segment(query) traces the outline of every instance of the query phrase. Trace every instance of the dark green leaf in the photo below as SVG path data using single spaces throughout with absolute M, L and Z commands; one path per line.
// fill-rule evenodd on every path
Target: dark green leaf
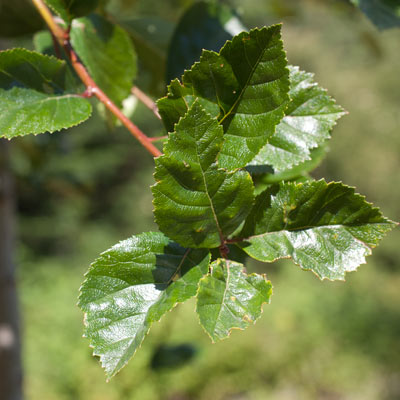
M 167 82 L 179 77 L 183 74 L 185 69 L 189 69 L 195 61 L 199 59 L 203 49 L 218 51 L 225 43 L 228 40 L 245 29 L 237 17 L 230 8 L 223 4 L 216 2 L 205 2 L 201 1 L 193 4 L 182 16 L 175 30 L 169 46 L 167 68 Z
M 122 101 L 129 96 L 133 81 L 136 75 L 136 55 L 131 41 L 127 33 L 117 25 L 112 24 L 99 15 L 91 15 L 91 16 L 78 19 L 73 21 L 71 33 L 71 42 L 74 48 L 84 63 L 95 82 L 116 104 L 120 106 Z
M 240 236 L 246 238 L 240 245 L 250 256 L 264 262 L 271 262 L 277 259 L 290 257 L 304 269 L 311 270 L 322 279 L 343 280 L 346 272 L 355 270 L 360 264 L 365 263 L 365 257 L 371 254 L 371 248 L 375 247 L 381 238 L 396 225 L 382 216 L 381 212 L 366 202 L 364 197 L 354 193 L 354 189 L 339 183 L 328 183 L 322 180 L 297 184 L 289 183 L 273 186 L 258 196 L 254 207 L 247 220 Z
M 15 49 L 0 52 L 0 136 L 10 138 L 22 135 L 51 132 L 76 125 L 87 119 L 91 113 L 91 106 L 88 100 L 69 92 L 72 84 L 70 75 L 65 62 L 57 59 L 23 49 Z
M 208 271 L 210 256 L 206 250 L 198 250 L 184 249 L 159 232 L 148 232 L 121 242 L 105 252 L 90 267 L 80 292 L 79 306 L 85 313 L 85 334 L 90 340 L 95 355 L 99 356 L 108 377 L 112 377 L 128 362 L 142 342 L 153 322 L 157 321 L 178 303 L 183 302 L 196 294 L 199 280 Z
M 319 146 L 330 137 L 329 133 L 338 119 L 345 113 L 341 107 L 335 104 L 334 100 L 327 95 L 325 90 L 317 86 L 313 79 L 313 74 L 300 71 L 298 67 L 290 66 L 290 89 L 289 94 L 291 99 L 283 119 L 276 127 L 276 132 L 253 160 L 248 164 L 251 166 L 270 165 L 275 172 L 283 172 L 304 161 L 311 159 L 310 150 Z
M 147 16 L 128 20 L 119 20 L 120 25 L 127 31 L 133 41 L 140 62 L 144 68 L 139 68 L 139 78 L 141 82 L 145 81 L 149 81 L 149 85 L 148 89 L 151 93 L 155 93 L 159 97 L 165 94 L 165 84 L 166 64 L 168 43 L 173 32 L 173 24 L 169 21 L 153 16 Z M 144 74 L 143 79 L 140 78 Z
M 211 264 L 211 273 L 200 280 L 199 289 L 197 297 L 197 311 L 201 324 L 214 342 L 228 337 L 232 329 L 244 329 L 260 317 L 262 310 L 262 304 L 269 303 L 272 292 L 272 285 L 264 275 L 253 274 L 249 275 L 243 272 L 243 265 L 229 260 L 219 259 Z
M 353 4 L 357 5 L 368 17 L 380 30 L 396 27 L 400 27 L 400 2 L 397 0 L 351 0 Z
M 219 53 L 204 50 L 199 62 L 183 75 L 182 84 L 176 80 L 171 83 L 167 96 L 158 102 L 159 110 L 168 131 L 172 131 L 176 122 L 183 116 L 196 97 L 209 113 L 217 118 L 224 129 L 225 140 L 219 156 L 219 167 L 230 169 L 243 167 L 255 157 L 275 131 L 275 127 L 283 117 L 288 100 L 289 82 L 285 55 L 280 37 L 280 25 L 243 32 L 226 43 Z
M 42 29 L 44 22 L 40 15 L 32 4 L 31 0 L 0 0 L 0 37 L 11 37 L 24 35 L 33 33 L 40 29 Z
M 93 11 L 99 4 L 99 0 L 45 0 L 45 3 L 57 14 L 67 23 L 70 23 L 72 20 L 74 18 L 86 15 Z
M 230 172 L 218 168 L 216 160 L 223 142 L 223 131 L 217 120 L 206 113 L 196 101 L 176 126 L 176 132 L 171 134 L 164 148 L 165 154 L 156 160 L 156 167 L 155 178 L 157 182 L 153 188 L 156 221 L 163 232 L 181 244 L 188 247 L 218 247 L 221 243 L 221 238 L 225 237 L 234 231 L 246 217 L 253 202 L 253 185 L 249 174 L 242 170 Z

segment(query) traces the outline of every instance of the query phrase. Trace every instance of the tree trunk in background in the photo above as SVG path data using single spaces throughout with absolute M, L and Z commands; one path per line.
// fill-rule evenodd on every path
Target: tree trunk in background
M 8 141 L 0 138 L 0 400 L 22 400 L 22 370 L 21 359 L 18 302 L 16 288 L 15 267 L 13 258 L 14 246 L 14 200 L 13 181 L 11 172 L 9 168 L 9 149 L 10 145 Z

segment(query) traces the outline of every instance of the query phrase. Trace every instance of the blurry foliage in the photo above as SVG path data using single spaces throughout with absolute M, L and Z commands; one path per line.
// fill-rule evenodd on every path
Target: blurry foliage
M 81 335 L 81 313 L 73 306 L 82 274 L 101 249 L 140 231 L 154 229 L 150 188 L 153 162 L 121 127 L 109 133 L 99 118 L 95 118 L 70 131 L 15 140 L 13 144 L 13 167 L 17 178 L 19 201 L 19 285 L 24 313 L 25 344 L 26 394 L 29 400 L 211 399 L 305 399 L 394 400 L 400 398 L 400 361 L 399 356 L 400 314 L 399 231 L 390 235 L 360 273 L 348 275 L 346 284 L 325 282 L 317 284 L 316 278 L 284 262 L 275 264 L 266 271 L 278 287 L 271 306 L 261 320 L 244 335 L 233 334 L 231 340 L 212 347 L 198 327 L 191 302 L 182 307 L 168 330 L 171 315 L 156 326 L 134 361 L 109 384 L 104 383 L 103 375 Z M 248 28 L 284 21 L 283 35 L 291 63 L 316 72 L 316 79 L 322 86 L 330 88 L 333 96 L 351 113 L 335 129 L 329 155 L 317 171 L 332 181 L 342 176 L 344 182 L 354 185 L 394 220 L 398 214 L 400 201 L 399 173 L 400 80 L 399 29 L 380 34 L 344 1 L 294 0 L 261 2 L 256 0 L 233 0 L 228 3 L 235 7 Z M 113 0 L 108 10 L 119 19 L 151 17 L 168 25 L 169 36 L 178 18 L 193 1 L 179 0 L 160 2 L 145 0 Z M 163 343 L 167 351 L 183 342 L 195 343 L 197 351 L 191 362 L 176 370 L 150 368 Z M 161 133 L 161 124 L 140 104 L 132 118 L 141 128 L 155 136 Z M 143 72 L 145 65 L 139 73 L 138 87 L 156 85 Z M 143 25 L 146 32 L 154 31 L 157 22 Z M 265 272 L 257 263 L 248 268 Z M 162 45 L 165 58 L 167 40 Z M 0 22 L 5 18 L 2 7 Z

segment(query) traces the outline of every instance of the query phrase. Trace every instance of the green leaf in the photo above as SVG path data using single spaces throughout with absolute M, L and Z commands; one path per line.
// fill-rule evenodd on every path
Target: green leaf
M 42 28 L 44 24 L 44 22 L 30 0 L 0 0 L 0 37 L 13 37 L 31 34 Z
M 149 81 L 147 90 L 159 97 L 165 94 L 165 84 L 166 64 L 168 44 L 173 32 L 173 23 L 155 16 L 147 16 L 127 20 L 123 19 L 118 21 L 121 26 L 125 29 L 130 36 L 137 52 L 138 58 L 143 67 L 139 69 L 139 75 L 138 80 L 140 80 L 142 85 Z
M 157 321 L 178 303 L 183 302 L 196 294 L 199 280 L 208 271 L 210 256 L 206 250 L 184 249 L 157 231 L 138 235 L 121 242 L 105 252 L 91 265 L 81 289 L 79 301 L 79 306 L 85 313 L 85 336 L 89 338 L 95 354 L 99 356 L 108 377 L 112 377 L 128 362 L 142 342 L 153 322 Z
M 178 24 L 171 39 L 168 53 L 167 72 L 167 82 L 182 75 L 185 69 L 189 69 L 195 61 L 199 59 L 203 49 L 218 51 L 225 43 L 228 40 L 245 29 L 231 8 L 223 4 L 215 2 L 208 2 L 200 1 L 189 7 L 180 19 Z
M 381 30 L 396 27 L 400 27 L 400 4 L 398 0 L 351 0 L 353 4 L 359 7 L 376 26 Z
M 8 138 L 30 134 L 36 134 L 46 132 L 51 132 L 76 125 L 89 118 L 91 111 L 91 106 L 88 100 L 69 91 L 72 86 L 71 78 L 65 62 L 57 59 L 23 49 L 15 49 L 0 52 L 0 136 Z
M 229 336 L 232 329 L 244 329 L 260 317 L 262 310 L 262 304 L 269 303 L 272 292 L 272 286 L 265 276 L 256 274 L 247 275 L 243 271 L 243 265 L 229 260 L 219 259 L 211 264 L 211 273 L 200 280 L 199 289 L 197 297 L 197 311 L 201 324 L 214 342 L 225 338 Z
M 198 102 L 195 102 L 186 115 L 176 126 L 176 132 L 171 134 L 164 148 L 164 155 L 156 159 L 156 167 L 155 178 L 157 182 L 152 188 L 154 197 L 155 217 L 161 231 L 182 245 L 188 247 L 205 247 L 209 248 L 218 247 L 221 243 L 221 239 L 233 232 L 245 219 L 253 202 L 253 185 L 250 175 L 245 171 L 228 172 L 218 167 L 216 160 L 223 142 L 223 130 L 216 119 L 207 114 Z
M 365 257 L 371 254 L 371 250 L 387 232 L 391 230 L 396 224 L 382 216 L 381 212 L 365 201 L 364 197 L 355 193 L 353 188 L 335 182 L 327 184 L 324 180 L 296 184 L 285 183 L 271 187 L 257 197 L 255 205 L 247 220 L 240 236 L 247 239 L 237 244 L 248 254 L 259 261 L 271 262 L 277 259 L 291 257 L 301 268 L 312 271 L 322 279 L 343 280 L 346 272 L 355 271 L 360 264 L 365 263 Z
M 51 34 L 48 30 L 44 30 L 46 31 L 40 31 L 36 33 L 33 37 L 33 43 L 35 51 L 49 56 L 56 56 L 54 48 L 54 46 Z
M 276 128 L 276 132 L 253 160 L 249 164 L 250 166 L 271 165 L 275 172 L 283 172 L 311 158 L 310 150 L 319 146 L 331 137 L 329 133 L 339 118 L 345 114 L 342 108 L 336 104 L 334 100 L 327 95 L 325 90 L 319 87 L 313 80 L 313 74 L 300 71 L 298 67 L 289 66 L 290 74 L 290 101 L 284 117 Z
M 86 15 L 93 11 L 99 4 L 99 0 L 45 0 L 45 3 L 57 14 L 67 23 L 70 23 L 72 20 L 74 18 Z
M 268 28 L 254 29 L 249 33 L 243 32 L 226 43 L 219 53 L 204 50 L 199 62 L 183 75 L 182 84 L 176 80 L 170 84 L 167 96 L 158 102 L 159 110 L 168 131 L 172 131 L 176 122 L 183 116 L 196 97 L 209 113 L 217 118 L 224 129 L 225 140 L 219 156 L 219 167 L 230 169 L 243 167 L 255 157 L 275 131 L 275 127 L 283 117 L 288 100 L 289 82 L 285 56 L 280 35 L 281 25 L 276 25 Z
M 120 106 L 123 100 L 128 97 L 137 71 L 136 62 L 136 55 L 131 41 L 128 35 L 122 28 L 117 25 L 112 24 L 102 17 L 98 15 L 91 15 L 91 16 L 78 19 L 73 21 L 70 35 L 72 45 L 84 63 L 93 79 L 96 83 L 111 99 L 115 103 Z

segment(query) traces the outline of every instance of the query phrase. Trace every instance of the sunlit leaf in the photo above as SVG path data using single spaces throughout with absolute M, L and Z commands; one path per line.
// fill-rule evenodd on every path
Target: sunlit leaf
M 214 342 L 228 337 L 232 329 L 244 329 L 248 326 L 256 321 L 260 316 L 262 311 L 262 304 L 269 303 L 272 292 L 272 285 L 264 275 L 252 274 L 248 275 L 243 272 L 243 265 L 229 260 L 219 259 L 211 264 L 211 273 L 202 278 L 200 282 L 197 298 L 197 311 L 201 324 Z
M 57 59 L 23 49 L 14 49 L 0 52 L 0 136 L 10 138 L 23 135 L 57 131 L 64 128 L 69 128 L 86 120 L 91 115 L 91 106 L 88 100 L 72 92 L 75 84 L 65 62 Z
M 184 249 L 160 233 L 150 231 L 121 242 L 105 252 L 91 265 L 81 289 L 79 306 L 85 313 L 85 336 L 89 338 L 95 354 L 99 356 L 108 377 L 113 376 L 128 362 L 142 342 L 152 324 L 157 321 L 178 303 L 183 302 L 196 294 L 199 280 L 208 271 L 210 256 L 206 250 L 198 250 Z
M 251 166 L 270 165 L 275 172 L 283 172 L 311 158 L 310 150 L 323 144 L 330 137 L 330 132 L 339 117 L 345 114 L 342 108 L 336 104 L 334 100 L 327 95 L 325 90 L 319 87 L 313 80 L 313 74 L 300 71 L 298 67 L 290 66 L 290 101 L 284 117 L 276 128 L 276 132 L 253 160 L 248 164 Z
M 246 217 L 253 202 L 253 185 L 249 174 L 242 170 L 231 172 L 219 168 L 216 160 L 224 139 L 223 130 L 216 119 L 207 114 L 199 103 L 195 102 L 186 115 L 176 126 L 176 132 L 171 134 L 164 148 L 164 155 L 156 159 L 156 167 L 155 178 L 157 182 L 153 189 L 156 222 L 164 233 L 181 244 L 188 247 L 218 247 L 221 243 L 221 238 L 226 237 L 235 230 Z
M 322 279 L 326 278 L 332 280 L 339 279 L 343 280 L 346 272 L 355 271 L 360 264 L 365 263 L 365 257 L 371 254 L 371 250 L 387 232 L 394 228 L 396 224 L 382 216 L 381 212 L 365 201 L 364 197 L 355 193 L 353 188 L 337 183 L 328 183 L 321 180 L 297 184 L 285 183 L 271 187 L 257 197 L 255 205 L 247 220 L 240 236 L 247 238 L 238 245 L 252 257 L 265 262 L 271 262 L 277 259 L 290 257 L 304 269 L 311 270 Z
M 225 139 L 219 158 L 219 165 L 224 168 L 231 169 L 243 167 L 255 157 L 275 131 L 275 127 L 283 117 L 288 101 L 289 82 L 285 56 L 280 35 L 280 24 L 268 28 L 254 29 L 248 33 L 244 31 L 226 43 L 219 53 L 204 50 L 199 62 L 194 64 L 191 70 L 185 72 L 182 78 L 182 83 L 176 80 L 169 85 L 168 96 L 158 101 L 159 110 L 168 131 L 174 131 L 174 125 L 186 113 L 189 106 L 197 99 L 210 114 L 218 118 L 219 123 L 223 126 Z

